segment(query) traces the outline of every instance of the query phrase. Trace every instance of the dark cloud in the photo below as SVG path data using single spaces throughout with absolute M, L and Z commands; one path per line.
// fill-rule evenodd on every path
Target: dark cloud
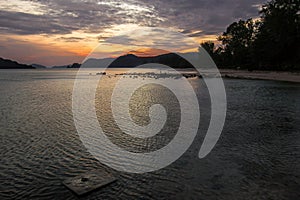
M 90 33 L 99 33 L 104 29 L 114 25 L 128 23 L 133 23 L 145 26 L 156 27 L 154 26 L 167 27 L 174 27 L 183 30 L 182 33 L 186 33 L 192 36 L 197 36 L 203 34 L 217 34 L 225 30 L 226 26 L 237 19 L 254 17 L 258 16 L 258 10 L 254 5 L 261 4 L 265 2 L 264 0 L 249 0 L 245 1 L 237 0 L 153 0 L 108 0 L 104 1 L 88 0 L 83 1 L 73 0 L 68 0 L 64 1 L 58 0 L 41 0 L 29 1 L 27 3 L 34 2 L 42 6 L 41 14 L 25 13 L 19 10 L 10 11 L 6 11 L 0 8 L 0 31 L 5 33 L 28 34 L 64 34 L 69 33 L 75 30 L 83 30 Z M 198 30 L 202 30 L 204 32 L 193 33 Z
M 155 48 L 162 49 L 170 51 L 181 49 L 190 49 L 197 48 L 199 44 L 195 42 L 192 38 L 187 37 L 179 32 L 175 32 L 172 30 L 164 28 L 142 27 L 137 27 L 137 28 L 127 31 L 122 35 L 113 36 L 109 38 L 102 43 L 108 45 L 116 44 L 132 48 Z
M 258 12 L 257 7 L 253 6 L 254 5 L 265 3 L 265 0 L 249 0 L 245 1 L 237 0 L 187 0 L 189 1 L 181 0 L 169 0 L 165 1 L 155 0 L 150 1 L 155 7 L 158 11 L 159 15 L 166 19 L 163 24 L 165 26 L 174 26 L 184 30 L 184 32 L 191 32 L 197 30 L 203 30 L 203 34 L 217 34 L 225 30 L 226 26 L 227 26 L 234 21 L 243 18 L 258 17 Z M 141 1 L 148 2 L 147 0 L 143 0 Z
M 133 4 L 131 1 L 118 1 L 121 3 L 112 3 L 116 1 L 103 1 L 104 4 L 99 4 L 99 1 L 66 1 L 55 0 L 51 1 L 34 1 L 43 5 L 44 11 L 41 11 L 42 14 L 23 13 L 22 11 L 7 11 L 0 8 L 0 31 L 21 34 L 39 34 L 43 33 L 48 34 L 62 34 L 69 33 L 74 30 L 83 30 L 89 33 L 98 33 L 102 30 L 116 24 L 133 23 L 148 26 L 154 26 L 157 19 L 156 12 L 146 5 Z
M 60 37 L 56 40 L 61 40 L 67 42 L 77 42 L 85 40 L 85 38 L 79 37 Z
M 107 36 L 99 35 L 97 38 L 98 41 L 103 41 L 108 39 L 110 37 Z
M 39 16 L 31 14 L 26 13 L 16 12 L 1 11 L 0 14 L 0 23 L 1 31 L 4 32 L 19 34 L 65 34 L 69 33 L 73 30 L 76 28 L 69 25 L 64 25 L 56 22 L 56 20 L 45 16 Z
M 119 35 L 121 36 L 117 36 L 111 37 L 105 40 L 105 43 L 115 44 L 130 45 L 135 45 L 136 40 L 132 38 L 131 38 L 127 35 Z
M 202 32 L 198 32 L 194 33 L 188 34 L 189 37 L 197 37 L 202 36 L 207 34 L 206 32 L 205 34 Z

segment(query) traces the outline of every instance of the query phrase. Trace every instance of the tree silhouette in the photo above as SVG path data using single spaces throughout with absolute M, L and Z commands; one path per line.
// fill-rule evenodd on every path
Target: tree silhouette
M 228 57 L 223 61 L 226 61 L 225 65 L 241 67 L 242 66 L 250 66 L 253 64 L 252 55 L 252 48 L 255 37 L 255 22 L 251 19 L 245 20 L 247 21 L 240 20 L 237 22 L 232 23 L 226 30 L 221 37 L 220 35 L 218 39 L 218 40 L 222 42 L 223 48 L 223 56 L 224 56 Z
M 208 53 L 213 57 L 214 56 L 215 48 L 215 44 L 211 41 L 206 41 L 208 42 L 201 43 L 201 45 L 207 52 Z
M 255 59 L 259 61 L 259 66 L 276 69 L 294 69 L 298 66 L 299 70 L 299 61 L 300 53 L 299 49 L 300 45 L 299 41 L 300 37 L 300 17 L 299 13 L 300 7 L 300 0 L 273 0 L 262 7 L 261 14 L 261 21 L 257 35 L 257 38 L 255 42 Z
M 300 0 L 271 0 L 271 1 L 262 6 L 260 19 L 256 20 L 249 19 L 247 20 L 240 20 L 229 25 L 224 33 L 217 38 L 223 45 L 217 49 L 212 43 L 203 43 L 201 44 L 208 52 L 212 56 L 219 67 L 234 68 L 243 68 L 251 70 L 256 69 L 279 70 L 300 70 Z

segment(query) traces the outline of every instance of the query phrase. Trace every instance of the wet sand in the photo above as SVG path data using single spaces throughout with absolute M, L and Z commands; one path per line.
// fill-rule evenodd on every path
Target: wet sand
M 300 72 L 288 72 L 268 71 L 254 71 L 250 72 L 245 70 L 233 70 L 221 69 L 220 71 L 222 75 L 222 77 L 227 78 L 249 79 L 254 79 L 269 80 L 286 81 L 291 82 L 295 82 L 300 83 Z

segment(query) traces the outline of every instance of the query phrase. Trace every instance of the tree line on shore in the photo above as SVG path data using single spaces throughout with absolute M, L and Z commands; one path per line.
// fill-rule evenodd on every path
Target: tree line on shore
M 219 42 L 216 44 L 211 41 L 202 43 L 201 46 L 209 53 L 216 63 L 218 67 L 223 68 L 245 69 L 252 70 L 279 70 L 300 71 L 300 0 L 272 0 L 261 6 L 260 17 L 257 19 L 240 20 L 229 25 L 224 33 L 217 38 Z

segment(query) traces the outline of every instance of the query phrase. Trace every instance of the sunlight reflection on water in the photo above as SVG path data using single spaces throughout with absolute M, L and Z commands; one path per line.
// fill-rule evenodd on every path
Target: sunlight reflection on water
M 126 199 L 130 198 L 155 199 L 180 199 L 184 198 L 195 199 L 251 199 L 255 198 L 292 199 L 299 197 L 299 165 L 300 161 L 299 116 L 300 107 L 298 101 L 300 93 L 300 85 L 296 84 L 271 81 L 257 81 L 224 79 L 228 98 L 228 114 L 226 123 L 220 140 L 209 156 L 204 159 L 198 159 L 197 155 L 209 122 L 209 99 L 206 88 L 201 79 L 193 78 L 189 80 L 198 96 L 201 112 L 201 122 L 198 134 L 194 142 L 187 152 L 176 162 L 164 169 L 155 172 L 139 175 L 115 172 L 93 158 L 86 150 L 79 139 L 74 125 L 71 105 L 72 91 L 76 70 L 1 70 L 0 77 L 0 120 L 1 147 L 0 182 L 0 199 L 7 199 L 74 199 L 74 195 L 60 183 L 65 179 L 95 169 L 103 169 L 111 171 L 119 177 L 118 181 L 109 186 L 88 195 L 85 199 Z M 163 134 L 158 137 L 143 143 L 130 139 L 116 136 L 118 132 L 117 128 L 111 123 L 104 123 L 109 119 L 107 110 L 103 104 L 108 99 L 104 96 L 117 79 L 113 74 L 123 73 L 121 69 L 111 69 L 111 77 L 105 76 L 105 83 L 98 92 L 96 102 L 99 123 L 103 122 L 105 128 L 113 140 L 124 148 L 137 151 L 146 151 L 158 148 L 166 144 L 172 138 L 172 134 Z M 167 130 L 171 132 L 177 122 L 176 100 L 167 107 L 174 115 Z M 152 94 L 146 94 L 151 98 L 158 96 L 164 96 L 166 91 L 160 88 L 151 88 L 157 91 Z M 148 124 L 148 118 L 142 113 L 133 118 L 141 124 Z M 91 70 L 82 74 L 82 78 L 88 78 L 95 75 L 100 70 Z M 134 108 L 135 102 L 140 100 L 140 93 L 133 100 L 133 110 L 140 108 Z

